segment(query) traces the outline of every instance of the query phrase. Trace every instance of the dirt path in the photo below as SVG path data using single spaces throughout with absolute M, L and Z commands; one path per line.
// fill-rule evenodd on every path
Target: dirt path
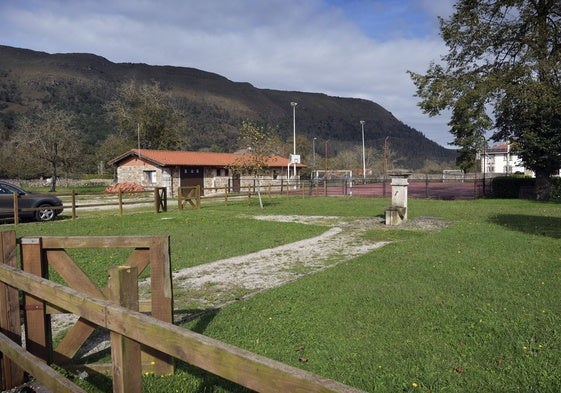
M 221 307 L 229 303 L 287 283 L 347 261 L 358 256 L 368 253 L 389 243 L 387 242 L 373 242 L 364 237 L 365 232 L 377 228 L 387 228 L 381 218 L 368 218 L 344 220 L 340 217 L 318 216 L 287 216 L 270 215 L 252 217 L 259 220 L 269 220 L 318 225 L 325 225 L 328 229 L 322 234 L 315 237 L 246 255 L 221 260 L 206 264 L 184 269 L 173 274 L 173 281 L 175 304 L 190 309 L 211 309 Z M 447 224 L 438 219 L 429 217 L 424 217 L 415 220 L 411 220 L 399 229 L 436 230 Z M 190 317 L 179 309 L 176 312 L 176 322 Z M 141 284 L 147 287 L 149 282 Z
M 254 219 L 298 222 L 306 224 L 325 225 L 331 227 L 321 235 L 311 238 L 246 255 L 226 259 L 182 270 L 173 274 L 174 291 L 189 298 L 189 304 L 202 308 L 213 308 L 220 307 L 228 303 L 292 281 L 335 265 L 376 249 L 388 243 L 385 242 L 368 242 L 362 235 L 370 226 L 372 219 L 343 222 L 337 217 L 271 216 L 259 216 Z M 176 297 L 176 304 L 181 303 Z

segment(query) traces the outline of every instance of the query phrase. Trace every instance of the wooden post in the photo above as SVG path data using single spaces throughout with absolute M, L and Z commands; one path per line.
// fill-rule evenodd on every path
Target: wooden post
M 118 198 L 119 206 L 120 216 L 124 215 L 123 214 L 123 191 L 120 189 L 119 188 L 118 194 Z
M 159 191 L 158 187 L 155 187 L 153 192 L 154 202 L 155 213 L 159 213 L 160 211 L 160 198 Z
M 21 337 L 21 326 L 18 290 L 0 281 L 0 329 L 10 340 L 21 346 L 22 342 Z M 0 387 L 3 391 L 21 385 L 24 381 L 24 371 L 12 360 L 6 356 L 0 356 Z M 17 251 L 15 231 L 5 231 L 0 233 L 0 263 L 8 265 L 15 268 L 17 267 L 17 259 L 16 255 Z
M 151 279 L 151 316 L 161 321 L 169 323 L 173 323 L 173 296 L 171 268 L 171 261 L 169 243 L 169 237 L 159 237 L 153 239 L 150 249 L 150 259 L 152 262 L 150 266 Z M 158 375 L 170 375 L 174 373 L 174 359 L 168 355 L 162 353 L 146 346 L 143 350 L 143 356 L 142 360 L 143 364 L 149 364 L 153 366 L 152 372 Z
M 117 393 L 138 392 L 142 392 L 142 371 L 140 351 L 140 343 L 114 332 L 110 332 L 113 373 L 113 392 Z M 110 268 L 108 286 L 109 298 L 118 305 L 128 308 L 134 311 L 138 311 L 138 295 L 137 268 L 133 266 L 120 266 Z
M 180 187 L 178 187 L 177 195 L 178 203 L 178 207 L 179 211 L 183 210 L 183 205 L 182 188 Z
M 201 192 L 201 186 L 199 185 L 198 184 L 195 188 L 195 192 L 196 204 L 195 208 L 198 209 L 200 208 Z M 204 193 L 204 188 L 202 190 Z
M 14 192 L 13 195 L 13 211 L 14 221 L 14 225 L 17 225 L 19 222 L 19 213 L 18 194 Z
M 72 204 L 72 220 L 75 220 L 76 218 L 76 191 L 74 190 L 72 190 L 71 202 Z
M 50 315 L 46 313 L 46 304 L 42 300 L 30 295 L 24 295 L 25 323 L 26 347 L 29 352 L 45 361 L 49 365 L 52 361 L 52 343 Z M 48 278 L 48 265 L 42 251 L 42 242 L 41 238 L 21 238 L 21 249 L 22 267 L 24 271 L 43 278 Z

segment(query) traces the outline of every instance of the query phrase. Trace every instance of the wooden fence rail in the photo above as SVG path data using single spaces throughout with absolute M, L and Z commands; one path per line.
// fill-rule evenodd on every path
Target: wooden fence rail
M 136 307 L 134 296 L 136 281 L 136 266 L 124 266 L 112 268 L 109 273 L 109 299 L 92 296 L 21 270 L 14 266 L 15 250 L 13 230 L 2 234 L 3 243 L 8 245 L 2 249 L 3 259 L 0 264 L 0 281 L 5 289 L 19 290 L 43 303 L 43 307 L 48 304 L 79 316 L 90 323 L 108 329 L 112 337 L 112 352 L 114 392 L 140 392 L 142 372 L 138 356 L 138 344 L 149 347 L 258 392 L 359 392 L 359 390 L 329 379 L 295 368 L 160 320 L 131 309 Z M 7 326 L 8 334 L 0 337 L 0 349 L 4 355 L 1 365 L 4 369 L 6 357 L 14 361 L 25 356 L 27 360 L 17 363 L 46 386 L 57 392 L 77 392 L 81 390 L 67 381 L 62 385 L 59 376 L 53 375 L 41 366 L 31 355 L 18 345 L 17 340 L 22 332 L 19 324 L 11 324 L 0 321 L 1 326 Z M 0 319 L 11 318 L 9 304 L 19 299 L 5 295 L 10 291 L 2 290 L 0 294 Z
M 71 214 L 72 220 L 76 219 L 78 210 L 86 210 L 96 208 L 109 208 L 113 207 L 118 210 L 120 215 L 124 215 L 124 206 L 141 205 L 152 205 L 156 213 L 167 212 L 167 191 L 165 187 L 156 187 L 152 190 L 148 191 L 124 191 L 120 190 L 115 193 L 79 193 L 73 190 L 69 193 L 48 194 L 59 197 L 63 202 L 63 209 Z M 13 218 L 15 224 L 19 223 L 19 217 L 22 212 L 30 212 L 44 209 L 44 207 L 30 208 L 21 208 L 19 201 L 23 198 L 31 198 L 31 196 L 22 196 L 15 194 L 13 196 L 12 208 L 0 210 L 3 216 L 10 214 Z

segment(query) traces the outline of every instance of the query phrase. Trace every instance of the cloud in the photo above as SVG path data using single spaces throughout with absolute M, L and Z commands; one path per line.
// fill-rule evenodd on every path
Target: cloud
M 339 96 L 366 98 L 382 105 L 402 121 L 424 133 L 430 138 L 444 145 L 452 138 L 446 133 L 445 119 L 429 119 L 416 107 L 415 89 L 406 71 L 424 72 L 432 59 L 438 59 L 445 49 L 435 32 L 437 28 L 436 15 L 450 12 L 450 1 L 410 0 L 399 2 L 352 0 L 345 1 L 337 0 L 234 0 L 230 1 L 168 0 L 163 1 L 109 0 L 72 2 L 61 0 L 24 0 L 0 4 L 0 34 L 3 38 L 3 44 L 49 52 L 87 52 L 103 56 L 114 62 L 137 62 L 150 64 L 192 67 L 220 74 L 232 80 L 247 82 L 261 88 L 318 92 Z

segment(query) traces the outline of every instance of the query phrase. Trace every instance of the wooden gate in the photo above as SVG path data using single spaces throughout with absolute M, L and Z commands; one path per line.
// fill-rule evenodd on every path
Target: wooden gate
M 139 275 L 147 268 L 150 268 L 151 294 L 148 308 L 153 318 L 169 323 L 173 323 L 173 305 L 169 237 L 165 236 L 54 237 L 23 237 L 20 242 L 22 265 L 23 270 L 44 278 L 48 278 L 49 267 L 58 273 L 68 286 L 95 298 L 107 299 L 108 289 L 98 287 L 83 271 L 67 252 L 66 249 L 79 248 L 129 248 L 133 251 L 123 264 L 136 267 Z M 97 326 L 80 317 L 54 349 L 52 343 L 51 315 L 60 311 L 52 307 L 45 302 L 30 295 L 24 295 L 26 342 L 28 351 L 49 363 L 54 362 L 62 366 L 69 365 L 71 360 L 94 331 Z M 149 348 L 143 348 L 142 358 L 143 372 L 150 372 L 160 375 L 168 375 L 174 372 L 173 360 L 170 356 Z M 103 372 L 103 366 L 99 367 Z
M 0 328 L 3 333 L 7 335 L 10 340 L 21 346 L 22 342 L 21 337 L 21 326 L 19 304 L 19 290 L 0 281 L 0 292 L 5 295 L 0 297 Z M 6 356 L 0 356 L 0 367 L 2 372 L 0 376 L 1 388 L 17 386 L 24 382 L 24 371 L 18 367 L 17 363 Z M 7 231 L 5 232 L 0 232 L 0 263 L 16 268 L 17 266 L 17 252 L 15 231 Z
M 200 208 L 201 193 L 201 189 L 199 185 L 195 186 L 185 186 L 179 187 L 178 192 L 178 206 L 179 210 L 183 210 L 188 202 L 192 207 L 196 209 Z

